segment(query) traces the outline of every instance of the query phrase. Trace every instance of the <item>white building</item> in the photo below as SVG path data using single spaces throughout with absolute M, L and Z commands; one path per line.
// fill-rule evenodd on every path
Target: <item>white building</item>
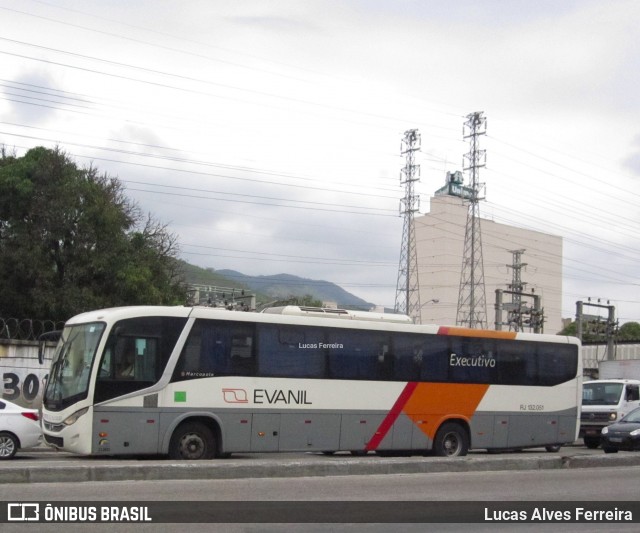
M 456 319 L 468 205 L 462 198 L 468 190 L 463 187 L 460 173 L 447 173 L 447 183 L 431 199 L 429 213 L 415 218 L 415 229 L 421 306 L 421 320 L 422 324 L 455 325 Z M 501 224 L 481 218 L 481 231 L 487 310 L 487 324 L 490 329 L 495 329 L 495 317 L 496 289 L 508 290 L 513 278 L 513 250 L 524 250 L 520 261 L 526 265 L 521 270 L 521 280 L 525 284 L 524 293 L 533 291 L 541 297 L 541 305 L 544 309 L 544 333 L 557 334 L 563 327 L 561 313 L 562 291 L 562 237 Z M 504 303 L 510 303 L 512 296 L 504 293 Z M 533 299 L 523 297 L 522 302 L 532 305 Z M 482 218 L 482 203 L 479 211 Z

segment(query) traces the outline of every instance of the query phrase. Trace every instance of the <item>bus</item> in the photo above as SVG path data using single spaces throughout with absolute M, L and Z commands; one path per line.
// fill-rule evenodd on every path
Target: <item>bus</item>
M 115 308 L 88 312 L 70 319 L 65 325 L 53 358 L 43 401 L 43 431 L 46 443 L 61 450 L 87 455 L 164 455 L 176 459 L 209 459 L 237 453 L 288 452 L 293 451 L 365 454 L 434 454 L 440 456 L 464 456 L 469 449 L 506 450 L 540 447 L 553 451 L 577 438 L 582 376 L 579 340 L 570 337 L 413 324 L 407 316 L 287 306 L 256 313 L 223 310 L 209 307 L 148 307 Z

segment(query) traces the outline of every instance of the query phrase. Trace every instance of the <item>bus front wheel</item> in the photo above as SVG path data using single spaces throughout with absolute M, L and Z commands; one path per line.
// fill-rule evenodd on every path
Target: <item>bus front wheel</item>
M 215 457 L 216 444 L 214 435 L 210 428 L 200 422 L 187 422 L 180 425 L 174 432 L 171 439 L 169 449 L 169 454 L 172 459 L 183 459 L 190 460 L 211 459 Z
M 442 425 L 437 432 L 434 440 L 433 447 L 435 455 L 440 456 L 463 456 L 467 454 L 469 446 L 469 439 L 466 431 L 459 423 L 449 422 Z

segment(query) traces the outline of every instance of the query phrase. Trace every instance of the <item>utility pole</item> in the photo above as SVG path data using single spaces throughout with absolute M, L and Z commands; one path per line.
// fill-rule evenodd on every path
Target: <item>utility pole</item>
M 420 302 L 414 216 L 419 210 L 419 198 L 414 189 L 415 184 L 420 178 L 420 166 L 415 163 L 415 152 L 420 150 L 421 137 L 416 128 L 405 132 L 401 144 L 401 155 L 405 156 L 405 167 L 401 169 L 400 181 L 405 187 L 405 194 L 400 203 L 400 213 L 404 218 L 401 249 L 396 292 L 395 311 L 410 316 L 416 323 L 420 323 Z
M 479 169 L 486 165 L 486 151 L 479 149 L 479 136 L 486 134 L 486 119 L 480 111 L 468 115 L 463 128 L 463 139 L 470 139 L 470 146 L 469 153 L 464 155 L 463 164 L 463 170 L 469 171 L 471 192 L 468 199 L 468 211 L 465 231 L 465 235 L 456 324 L 474 328 L 487 328 L 487 321 L 484 274 L 479 209 L 479 201 L 484 199 L 484 184 L 479 183 Z
M 599 298 L 596 303 L 592 303 L 589 297 L 587 302 L 580 301 L 576 302 L 576 314 L 577 336 L 582 342 L 583 338 L 583 333 L 589 333 L 596 336 L 605 337 L 607 344 L 607 360 L 615 360 L 615 355 L 614 342 L 617 329 L 617 322 L 615 318 L 615 308 L 608 300 L 606 305 L 601 303 Z M 590 315 L 583 312 L 585 306 L 590 307 L 602 308 L 608 311 L 607 319 L 605 319 L 599 315 Z M 583 331 L 585 323 L 587 327 L 587 332 Z
M 512 270 L 512 283 L 507 285 L 512 294 L 511 310 L 509 313 L 508 321 L 515 331 L 522 331 L 523 327 L 523 320 L 522 295 L 525 285 L 522 281 L 521 271 L 527 264 L 521 262 L 521 257 L 525 250 L 522 249 L 518 250 L 510 250 L 513 256 L 512 265 L 505 265 Z
M 508 290 L 496 289 L 496 299 L 495 308 L 496 312 L 495 329 L 501 331 L 503 325 L 508 326 L 509 330 L 518 331 L 523 331 L 527 328 L 534 333 L 543 333 L 544 311 L 541 305 L 541 299 L 532 288 L 531 293 L 525 293 L 524 289 L 527 283 L 522 281 L 521 271 L 528 263 L 522 263 L 522 255 L 525 249 L 509 251 L 513 254 L 513 260 L 511 265 L 505 265 L 513 270 L 511 283 L 507 284 Z M 503 303 L 503 294 L 511 294 L 511 303 Z M 503 310 L 507 310 L 507 320 L 503 322 L 502 315 Z M 523 301 L 523 297 L 528 299 L 532 304 Z

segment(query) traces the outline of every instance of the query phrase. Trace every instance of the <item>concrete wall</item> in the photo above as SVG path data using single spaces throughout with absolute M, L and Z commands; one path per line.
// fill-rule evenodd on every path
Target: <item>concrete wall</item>
M 38 341 L 0 340 L 0 375 L 2 379 L 2 398 L 22 406 L 32 408 L 38 408 L 41 404 L 45 381 L 48 375 L 52 357 L 55 347 L 55 343 L 47 343 L 44 363 L 40 364 L 38 357 Z
M 607 359 L 606 348 L 606 344 L 599 344 L 597 345 L 587 345 L 582 347 L 583 365 L 586 373 L 592 374 L 597 371 L 599 362 Z M 615 346 L 615 360 L 640 359 L 640 343 L 636 344 L 619 344 Z

